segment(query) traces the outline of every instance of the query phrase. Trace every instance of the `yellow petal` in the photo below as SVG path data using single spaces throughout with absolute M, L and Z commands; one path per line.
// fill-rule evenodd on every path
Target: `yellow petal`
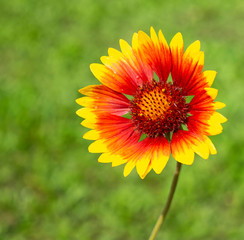
M 127 162 L 127 160 L 126 160 L 121 157 L 117 155 L 116 155 L 113 160 L 112 163 L 112 167 L 118 166 Z
M 203 141 L 196 141 L 195 144 L 192 145 L 192 149 L 201 157 L 204 159 L 208 159 L 209 155 L 209 149 L 207 144 Z
M 138 33 L 138 37 L 139 45 L 146 45 L 151 42 L 151 38 L 144 32 L 143 31 L 139 31 Z
M 88 147 L 88 151 L 92 153 L 95 153 L 108 152 L 107 146 L 106 145 L 103 140 L 98 140 L 96 141 L 89 145 L 91 146 Z
M 214 100 L 216 97 L 218 93 L 218 90 L 214 88 L 205 88 L 206 91 L 209 96 Z
M 83 135 L 84 140 L 85 139 L 90 140 L 95 140 L 99 139 L 99 132 L 95 130 L 91 130 L 87 132 Z
M 215 121 L 216 121 L 220 123 L 223 123 L 227 121 L 227 118 L 223 116 L 223 115 L 218 112 L 214 112 L 212 116 L 214 122 Z
M 216 71 L 212 71 L 208 70 L 209 71 L 204 71 L 203 74 L 206 79 L 207 83 L 208 81 L 208 86 L 211 87 L 211 85 L 212 85 L 217 73 Z
M 155 151 L 153 156 L 152 163 L 152 167 L 154 171 L 158 174 L 160 174 L 165 167 L 168 161 L 170 155 L 170 151 L 165 151 L 164 149 L 160 148 L 159 149 Z
M 95 127 L 95 121 L 90 119 L 86 119 L 82 121 L 81 124 L 82 126 L 92 129 L 96 128 Z
M 91 107 L 92 103 L 93 103 L 93 99 L 90 97 L 83 97 L 76 99 L 76 102 L 80 105 L 86 107 Z
M 94 119 L 95 121 L 96 116 L 90 109 L 84 108 L 82 108 L 76 111 L 76 113 L 77 115 L 83 118 L 88 119 Z
M 227 120 L 224 116 L 217 112 L 214 112 L 210 118 L 207 123 L 208 123 L 209 127 L 208 126 L 208 131 L 209 135 L 216 135 L 222 132 L 223 128 L 220 123 L 226 122 Z
M 153 165 L 149 164 L 145 172 L 141 177 L 141 179 L 144 179 L 149 172 L 151 171 L 152 167 L 152 166 Z
M 100 81 L 101 81 L 101 80 L 106 72 L 107 72 L 107 68 L 102 64 L 94 63 L 90 65 L 90 69 L 94 76 Z
M 208 122 L 209 126 L 207 131 L 209 135 L 216 135 L 220 134 L 223 130 L 223 127 L 218 123 L 216 123 Z
M 107 66 L 109 66 L 115 62 L 116 61 L 112 61 L 112 58 L 107 56 L 102 56 L 100 59 L 103 64 Z
M 108 163 L 113 161 L 113 158 L 112 158 L 110 153 L 103 153 L 103 155 L 102 153 L 98 159 L 98 162 L 104 163 Z
M 214 109 L 221 109 L 225 107 L 227 105 L 221 102 L 215 101 L 217 102 L 212 103 L 214 104 Z
M 123 58 L 123 54 L 119 51 L 113 48 L 109 48 L 108 51 L 109 56 L 112 57 L 117 60 L 121 60 Z
M 179 162 L 187 165 L 192 165 L 192 164 L 194 161 L 194 152 L 192 150 L 188 149 L 187 149 L 183 152 L 182 152 L 179 154 L 173 157 Z
M 160 45 L 159 44 L 158 36 L 157 35 L 153 27 L 151 27 L 150 30 L 151 38 L 153 42 L 155 45 L 156 46 Z
M 200 52 L 200 54 L 198 62 L 199 65 L 204 65 L 204 52 Z
M 123 173 L 125 178 L 126 177 L 131 173 L 131 172 L 135 166 L 135 161 L 131 161 L 127 162 L 127 163 L 124 168 L 124 173 Z
M 148 152 L 147 154 L 137 161 L 136 166 L 137 171 L 140 177 L 142 178 L 142 177 L 145 173 L 148 167 L 150 160 L 151 155 Z
M 204 54 L 201 50 L 200 52 L 200 41 L 198 40 L 194 42 L 185 50 L 183 57 L 186 62 L 186 66 L 190 60 L 191 62 L 191 64 L 197 64 L 198 66 L 202 65 L 203 67 L 204 63 Z
M 163 43 L 163 47 L 164 45 L 167 49 L 168 48 L 168 44 L 161 30 L 159 32 L 159 41 L 162 45 Z
M 79 90 L 80 93 L 84 95 L 91 96 L 94 88 L 98 86 L 99 85 L 90 85 L 88 86 L 87 86 Z
M 171 149 L 172 155 L 175 159 L 175 160 L 179 162 L 187 165 L 191 165 L 193 163 L 194 159 L 194 152 L 191 147 L 182 140 L 182 141 L 179 142 L 181 143 L 173 144 L 173 137 L 172 140 L 171 145 L 172 151 Z M 177 149 L 172 149 L 175 148 Z
M 205 140 L 205 141 L 208 146 L 210 153 L 211 154 L 217 154 L 217 151 L 214 145 L 210 139 L 210 137 L 209 139 L 206 135 Z
M 133 34 L 132 43 L 132 48 L 137 51 L 138 49 L 138 34 L 136 33 Z
M 200 41 L 198 40 L 194 42 L 186 49 L 185 53 L 186 57 L 188 55 L 193 56 L 194 54 L 198 54 L 200 50 Z
M 178 48 L 183 49 L 184 47 L 182 35 L 180 32 L 176 34 L 173 38 L 170 43 L 170 48 Z
M 121 156 L 112 154 L 110 153 L 104 153 L 98 158 L 98 162 L 105 163 L 113 162 L 112 163 L 112 167 L 118 166 L 125 163 L 126 162 L 128 161 L 126 160 L 124 160 Z
M 120 39 L 120 47 L 122 52 L 126 58 L 130 59 L 132 55 L 132 50 L 131 46 L 125 41 L 126 40 Z

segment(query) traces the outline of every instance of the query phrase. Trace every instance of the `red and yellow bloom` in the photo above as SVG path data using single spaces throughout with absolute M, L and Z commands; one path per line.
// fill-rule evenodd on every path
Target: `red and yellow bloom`
M 125 40 L 120 40 L 121 52 L 109 47 L 108 56 L 101 57 L 102 64 L 91 64 L 90 68 L 94 76 L 103 84 L 88 86 L 79 91 L 87 97 L 77 98 L 77 103 L 85 108 L 78 109 L 77 114 L 86 119 L 80 124 L 91 129 L 84 135 L 84 139 L 95 140 L 89 147 L 89 151 L 95 153 L 102 153 L 98 160 L 103 163 L 112 162 L 112 166 L 117 166 L 126 163 L 124 170 L 124 176 L 128 175 L 135 166 L 140 177 L 144 178 L 152 168 L 158 175 L 163 171 L 171 153 L 177 162 L 190 165 L 194 162 L 194 152 L 206 160 L 212 154 L 216 154 L 216 149 L 208 136 L 215 135 L 222 132 L 221 124 L 227 119 L 215 110 L 225 107 L 224 103 L 215 101 L 218 90 L 211 87 L 216 75 L 216 71 L 203 71 L 204 59 L 204 54 L 200 49 L 200 41 L 195 41 L 184 51 L 182 35 L 178 33 L 174 36 L 169 46 L 160 30 L 158 36 L 151 27 L 151 37 L 141 31 L 133 35 L 132 48 Z

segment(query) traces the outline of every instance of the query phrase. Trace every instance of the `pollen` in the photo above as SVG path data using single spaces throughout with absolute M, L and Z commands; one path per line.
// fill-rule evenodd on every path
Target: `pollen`
M 144 134 L 146 134 L 150 137 L 164 136 L 170 132 L 178 130 L 182 124 L 185 125 L 187 124 L 187 118 L 189 110 L 189 104 L 186 103 L 186 97 L 182 96 L 181 89 L 174 87 L 171 83 L 163 84 L 154 80 L 150 83 L 144 84 L 137 92 L 131 102 L 131 110 L 132 120 L 137 130 Z

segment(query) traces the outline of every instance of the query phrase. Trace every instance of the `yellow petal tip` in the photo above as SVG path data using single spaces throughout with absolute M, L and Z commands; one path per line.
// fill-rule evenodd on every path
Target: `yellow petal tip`
M 91 146 L 88 147 L 88 151 L 92 153 L 98 153 L 107 152 L 108 150 L 105 144 L 102 140 L 98 140 L 96 141 L 89 145 Z

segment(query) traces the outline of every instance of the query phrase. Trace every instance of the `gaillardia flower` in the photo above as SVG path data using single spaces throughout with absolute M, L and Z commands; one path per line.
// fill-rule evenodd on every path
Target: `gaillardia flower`
M 158 175 L 162 172 L 169 158 L 171 153 L 175 160 L 186 165 L 191 165 L 194 160 L 194 152 L 206 160 L 210 154 L 216 154 L 216 149 L 208 136 L 215 135 L 222 132 L 221 124 L 227 119 L 215 110 L 225 107 L 224 103 L 215 101 L 218 91 L 211 87 L 216 75 L 216 71 L 203 71 L 204 59 L 204 54 L 200 49 L 200 41 L 195 41 L 184 51 L 183 41 L 181 33 L 176 34 L 168 45 L 161 31 L 157 35 L 151 27 L 151 37 L 141 31 L 133 35 L 132 47 L 125 40 L 120 40 L 121 52 L 109 47 L 107 56 L 100 57 L 102 64 L 91 64 L 90 68 L 94 76 L 103 84 L 87 86 L 79 91 L 87 97 L 77 98 L 77 103 L 85 108 L 78 109 L 77 114 L 86 119 L 80 124 L 91 129 L 84 135 L 84 139 L 95 140 L 89 147 L 89 151 L 93 153 L 102 153 L 97 161 L 105 163 L 111 162 L 114 167 L 125 163 L 124 176 L 128 175 L 135 166 L 140 177 L 144 178 L 152 168 Z

